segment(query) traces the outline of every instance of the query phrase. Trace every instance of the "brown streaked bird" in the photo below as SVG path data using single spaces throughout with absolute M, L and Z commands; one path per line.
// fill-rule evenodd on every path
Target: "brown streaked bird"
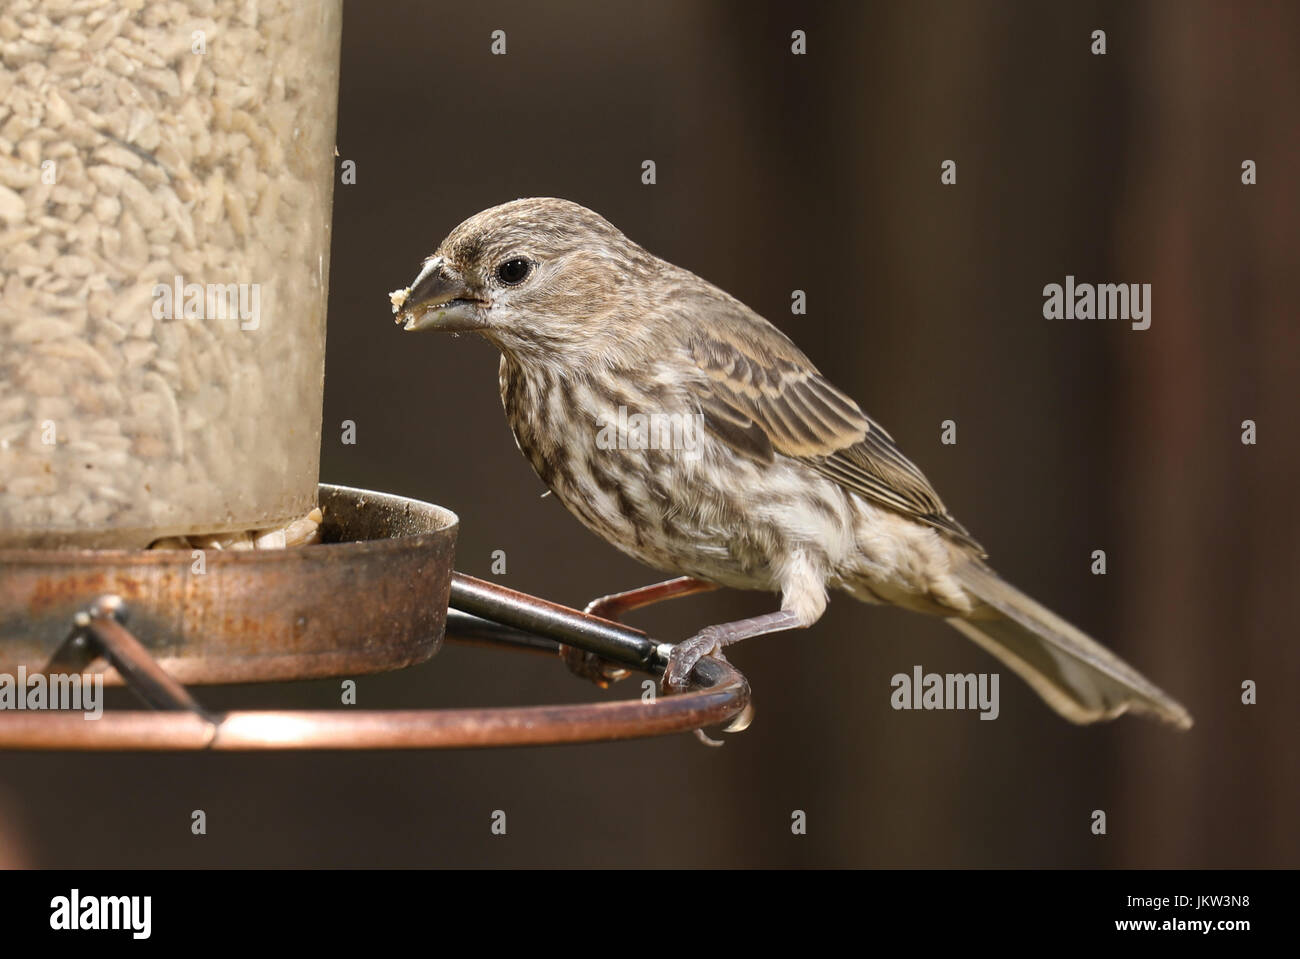
M 589 208 L 558 198 L 519 199 L 484 211 L 458 225 L 427 260 L 411 286 L 390 296 L 405 330 L 472 331 L 500 349 L 500 392 L 517 444 L 544 483 L 581 522 L 626 554 L 680 579 L 598 600 L 588 609 L 609 617 L 657 600 L 721 586 L 779 592 L 779 611 L 707 628 L 674 647 L 663 682 L 679 690 L 700 658 L 747 637 L 810 626 L 822 616 L 832 587 L 869 603 L 887 603 L 942 617 L 1024 679 L 1058 713 L 1077 724 L 1109 719 L 1132 709 L 1187 729 L 1193 720 L 1185 709 L 1111 652 L 1004 581 L 985 563 L 983 551 L 885 430 L 825 378 L 791 340 L 735 298 L 699 277 L 650 254 Z M 589 657 L 580 659 L 586 673 L 603 682 L 618 676 Z

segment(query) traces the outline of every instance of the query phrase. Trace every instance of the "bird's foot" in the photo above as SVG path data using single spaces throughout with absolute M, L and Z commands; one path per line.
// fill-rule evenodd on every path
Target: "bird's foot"
M 629 670 L 594 653 L 573 646 L 561 645 L 559 649 L 560 657 L 572 674 L 592 682 L 601 688 L 608 688 L 613 684 L 629 676 Z
M 694 636 L 672 647 L 662 684 L 666 692 L 679 692 L 685 689 L 690 673 L 701 658 L 709 654 L 721 658 L 722 647 L 756 636 L 807 626 L 810 621 L 793 610 L 785 609 L 743 620 L 706 627 Z
M 560 644 L 559 651 L 561 658 L 571 673 L 604 689 L 629 676 L 629 670 L 594 653 L 576 647 Z M 622 593 L 591 600 L 584 609 L 585 613 L 618 622 L 624 609 L 618 603 Z
M 693 636 L 673 646 L 669 658 L 663 677 L 663 688 L 666 692 L 675 693 L 682 692 L 687 688 L 690 675 L 700 659 L 710 654 L 726 662 L 721 652 L 726 634 L 724 626 L 709 626 Z
M 722 645 L 716 632 L 710 633 L 717 627 L 708 627 L 699 634 L 673 647 L 663 679 L 664 692 L 679 693 L 687 688 L 691 673 L 701 658 L 709 656 L 724 663 L 728 662 L 722 651 Z M 750 724 L 753 714 L 752 708 L 748 703 L 741 714 L 733 719 L 723 731 L 728 733 L 743 731 Z M 711 738 L 701 729 L 694 729 L 694 736 L 706 746 L 717 747 L 724 745 L 723 741 Z

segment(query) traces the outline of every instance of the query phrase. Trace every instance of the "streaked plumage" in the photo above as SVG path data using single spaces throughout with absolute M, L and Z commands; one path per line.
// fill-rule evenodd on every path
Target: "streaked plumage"
M 502 402 L 519 446 L 545 484 L 580 521 L 621 550 L 654 568 L 726 586 L 780 592 L 783 612 L 705 630 L 675 650 L 667 681 L 679 685 L 701 654 L 749 635 L 811 625 L 825 610 L 828 588 L 839 588 L 865 601 L 895 604 L 944 617 L 1024 678 L 1061 714 L 1078 723 L 1110 718 L 1131 708 L 1188 727 L 1187 711 L 1112 654 L 1001 580 L 983 561 L 983 551 L 949 512 L 918 468 L 901 453 L 891 436 L 830 382 L 786 336 L 736 299 L 696 276 L 649 254 L 589 209 L 559 199 L 526 199 L 489 209 L 462 223 L 444 240 L 410 288 L 393 301 L 407 329 L 472 330 L 499 347 Z M 633 412 L 703 416 L 696 449 L 605 449 L 598 442 L 598 425 L 618 418 L 620 407 Z

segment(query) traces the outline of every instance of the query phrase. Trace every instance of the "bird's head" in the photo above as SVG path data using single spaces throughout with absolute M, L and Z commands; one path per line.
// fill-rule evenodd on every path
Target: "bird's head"
M 457 226 L 426 261 L 410 286 L 391 295 L 397 322 L 409 331 L 477 332 L 510 354 L 544 353 L 550 358 L 606 350 L 628 326 L 617 321 L 636 308 L 635 295 L 661 264 L 596 213 L 570 201 L 548 197 L 515 200 L 480 212 Z

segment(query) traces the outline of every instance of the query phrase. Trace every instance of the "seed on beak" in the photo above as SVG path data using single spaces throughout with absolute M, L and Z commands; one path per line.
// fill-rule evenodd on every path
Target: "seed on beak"
M 406 301 L 411 293 L 411 287 L 401 289 L 392 291 L 389 295 L 392 306 L 392 311 L 395 315 L 395 322 L 399 324 L 403 323 L 403 318 L 399 315 Z

